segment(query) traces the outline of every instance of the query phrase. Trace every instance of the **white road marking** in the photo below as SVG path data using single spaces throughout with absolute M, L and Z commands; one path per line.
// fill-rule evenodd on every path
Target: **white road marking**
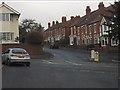
M 45 60 L 41 60 L 50 64 L 59 64 L 57 63 Z
M 79 64 L 72 62 L 68 61 L 64 61 L 66 62 L 74 65 L 81 65 L 83 64 Z
M 120 61 L 116 60 L 111 60 L 114 62 L 120 62 Z

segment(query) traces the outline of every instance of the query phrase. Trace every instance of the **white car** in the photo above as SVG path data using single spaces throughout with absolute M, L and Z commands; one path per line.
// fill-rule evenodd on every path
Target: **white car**
M 27 65 L 25 66 L 30 66 L 30 56 L 27 51 L 21 48 L 9 48 L 4 52 L 2 54 L 2 63 L 9 65 L 12 63 L 23 63 Z

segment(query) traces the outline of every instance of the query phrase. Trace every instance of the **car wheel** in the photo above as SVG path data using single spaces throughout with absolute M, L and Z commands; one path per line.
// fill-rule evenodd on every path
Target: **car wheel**
M 7 65 L 10 66 L 11 64 L 10 60 L 8 59 L 7 61 Z
M 30 63 L 27 63 L 26 66 L 30 66 Z

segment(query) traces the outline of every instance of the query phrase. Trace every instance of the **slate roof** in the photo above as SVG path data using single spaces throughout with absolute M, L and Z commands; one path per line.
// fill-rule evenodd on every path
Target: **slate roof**
M 79 19 L 80 20 L 73 25 L 79 26 L 86 25 L 87 25 L 97 22 L 101 21 L 103 17 L 103 15 L 108 16 L 110 16 L 109 12 L 106 11 L 109 10 L 113 10 L 111 6 L 107 7 L 105 7 L 105 12 L 104 10 L 101 14 L 99 11 L 100 10 L 96 10 L 92 12 L 91 13 L 89 16 L 85 15 Z M 109 20 L 105 18 L 107 21 Z
M 100 22 L 102 20 L 103 16 L 103 15 L 108 16 L 109 16 L 109 12 L 106 11 L 109 10 L 113 10 L 112 7 L 113 6 L 107 6 L 109 7 L 105 7 L 105 11 L 104 11 L 101 13 L 98 8 L 97 10 L 91 12 L 89 16 L 85 15 L 82 17 L 78 18 L 74 17 L 71 21 L 71 19 L 63 23 L 58 23 L 60 24 L 52 26 L 48 29 L 51 30 L 52 30 L 59 27 L 64 27 L 62 28 L 67 27 L 77 26 L 78 28 L 78 26 L 87 25 L 97 22 Z M 105 18 L 107 21 L 109 20 Z

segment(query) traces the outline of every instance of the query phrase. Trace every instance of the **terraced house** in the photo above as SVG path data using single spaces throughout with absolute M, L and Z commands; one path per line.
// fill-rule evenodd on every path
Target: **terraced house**
M 107 31 L 111 29 L 107 26 L 103 24 L 106 22 L 109 23 L 109 22 L 106 17 L 103 16 L 111 16 L 111 12 L 110 14 L 107 10 L 111 10 L 112 8 L 111 6 L 107 7 L 104 7 L 104 5 L 102 1 L 100 4 L 99 2 L 98 9 L 92 12 L 91 11 L 90 6 L 87 6 L 86 9 L 86 15 L 85 15 L 78 20 L 78 22 L 75 22 L 72 26 L 71 24 L 71 28 L 70 31 L 71 29 L 70 41 L 70 45 L 76 44 L 79 45 L 83 45 L 98 44 L 102 47 L 104 47 L 108 45 L 109 43 L 112 46 L 117 46 L 119 42 L 118 41 L 118 40 L 111 39 L 111 42 L 109 42 L 108 33 Z
M 98 9 L 93 11 L 91 10 L 90 6 L 86 6 L 86 14 L 83 16 L 82 17 L 78 16 L 74 17 L 72 16 L 70 20 L 68 20 L 67 22 L 66 17 L 62 17 L 62 22 L 60 23 L 56 23 L 56 24 L 54 23 L 51 27 L 49 22 L 48 27 L 49 28 L 45 31 L 46 41 L 47 41 L 51 42 L 51 38 L 52 38 L 52 42 L 53 42 L 56 40 L 60 40 L 62 37 L 63 35 L 63 39 L 68 38 L 69 42 L 69 45 L 99 45 L 101 47 L 107 47 L 109 45 L 114 46 L 118 46 L 119 42 L 119 41 L 114 39 L 114 37 L 113 37 L 110 39 L 109 40 L 108 33 L 109 32 L 105 32 L 111 29 L 107 26 L 103 24 L 105 23 L 109 23 L 110 21 L 105 17 L 103 16 L 111 16 L 111 13 L 107 11 L 110 10 L 112 10 L 112 6 L 105 7 L 103 3 L 104 2 L 100 2 L 98 6 Z M 56 39 L 57 35 L 58 36 L 60 35 L 59 39 Z
M 63 40 L 66 39 L 66 41 L 69 45 L 70 28 L 70 27 L 74 22 L 80 18 L 80 16 L 75 16 L 77 17 L 71 16 L 71 19 L 67 21 L 66 17 L 64 16 L 62 17 L 62 21 L 60 24 L 57 20 L 55 24 L 55 21 L 52 22 L 52 26 L 49 21 L 48 25 L 48 29 L 44 31 L 45 41 L 51 43 L 57 41 Z
M 0 35 L 2 39 L 2 43 L 4 44 L 7 43 L 19 43 L 19 39 L 18 41 L 19 35 L 19 24 L 18 20 L 20 15 L 20 13 L 14 9 L 3 2 L 0 6 L 0 25 L 1 23 L 0 30 Z

